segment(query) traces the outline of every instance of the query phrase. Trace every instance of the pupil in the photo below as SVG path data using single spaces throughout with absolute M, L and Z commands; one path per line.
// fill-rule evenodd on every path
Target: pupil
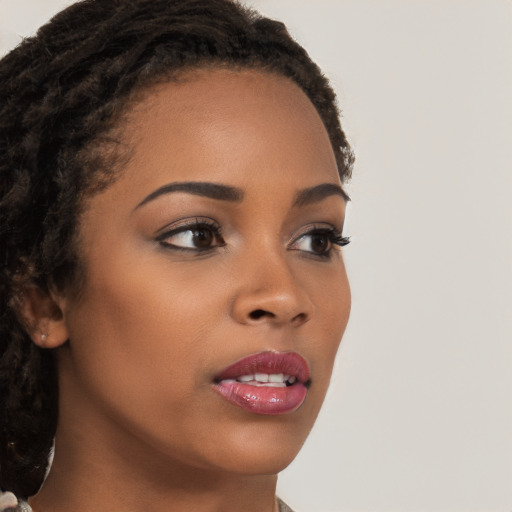
M 213 234 L 210 230 L 204 229 L 199 229 L 194 231 L 193 237 L 195 246 L 204 247 L 210 246 L 213 240 Z
M 316 234 L 318 235 L 313 236 L 311 243 L 313 251 L 319 253 L 323 253 L 327 250 L 328 242 L 326 235 L 320 234 Z

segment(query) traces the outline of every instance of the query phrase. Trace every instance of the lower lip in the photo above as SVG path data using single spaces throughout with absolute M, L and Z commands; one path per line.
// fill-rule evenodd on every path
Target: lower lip
M 231 403 L 253 413 L 265 415 L 277 415 L 290 413 L 298 409 L 302 404 L 306 398 L 307 390 L 304 384 L 300 383 L 296 383 L 291 386 L 283 387 L 260 387 L 235 381 L 222 381 L 213 388 Z

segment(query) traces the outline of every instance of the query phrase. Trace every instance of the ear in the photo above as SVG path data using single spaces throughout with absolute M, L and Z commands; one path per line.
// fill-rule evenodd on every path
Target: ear
M 42 348 L 55 348 L 62 345 L 67 341 L 69 336 L 63 313 L 62 301 L 54 297 L 51 292 L 46 292 L 35 285 L 24 290 L 21 294 L 19 312 L 24 322 L 28 332 L 34 343 Z

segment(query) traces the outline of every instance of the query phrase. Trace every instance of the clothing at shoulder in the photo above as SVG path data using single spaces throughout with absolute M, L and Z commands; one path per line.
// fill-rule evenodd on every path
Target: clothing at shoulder
M 279 498 L 277 498 L 277 500 L 279 507 L 279 512 L 292 512 L 294 511 Z
M 14 494 L 10 492 L 0 492 L 0 512 L 32 512 L 31 507 L 25 502 L 21 500 L 18 500 Z
M 17 499 L 13 493 L 7 492 L 0 494 L 0 512 L 32 512 L 31 507 L 25 502 Z M 293 512 L 291 508 L 286 505 L 283 501 L 278 498 L 277 497 L 277 501 L 279 506 L 279 512 Z

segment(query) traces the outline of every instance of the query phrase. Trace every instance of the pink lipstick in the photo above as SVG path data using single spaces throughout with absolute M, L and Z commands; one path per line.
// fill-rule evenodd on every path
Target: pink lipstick
M 298 409 L 305 400 L 310 373 L 308 365 L 304 358 L 295 352 L 279 352 L 267 351 L 243 358 L 221 371 L 215 378 L 214 389 L 231 403 L 256 414 L 275 415 L 289 413 Z

